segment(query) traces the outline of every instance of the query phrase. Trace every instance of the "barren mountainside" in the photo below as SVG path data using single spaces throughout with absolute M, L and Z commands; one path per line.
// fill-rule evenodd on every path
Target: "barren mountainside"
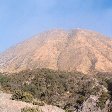
M 81 72 L 86 73 L 97 71 L 102 72 L 112 72 L 112 40 L 99 33 L 94 32 L 92 31 L 80 29 L 75 29 L 73 30 L 66 31 L 62 30 L 52 30 L 38 35 L 33 37 L 32 38 L 21 43 L 16 45 L 15 47 L 10 48 L 0 55 L 0 72 L 18 72 L 27 69 L 43 68 L 47 68 L 56 70 L 77 71 Z

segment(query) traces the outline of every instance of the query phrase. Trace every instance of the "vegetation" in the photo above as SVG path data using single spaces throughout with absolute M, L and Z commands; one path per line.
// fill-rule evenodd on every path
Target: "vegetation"
M 34 98 L 33 103 L 33 105 L 44 106 L 46 104 L 42 101 L 36 100 Z
M 11 87 L 9 83 L 10 82 L 10 78 L 8 76 L 0 74 L 0 89 L 3 91 L 7 92 L 11 90 Z
M 18 100 L 26 102 L 32 102 L 33 101 L 33 97 L 30 93 L 26 92 L 25 92 L 18 90 L 19 91 L 15 91 L 12 96 L 12 100 Z
M 24 108 L 20 111 L 23 112 L 43 112 L 41 111 L 37 108 Z
M 106 92 L 102 92 L 102 93 L 99 98 L 98 101 L 97 106 L 98 104 L 98 108 L 99 106 L 102 110 L 105 106 L 106 101 L 110 98 L 109 94 Z
M 108 98 L 111 99 L 112 93 L 112 89 L 111 85 L 112 83 L 111 76 L 109 77 L 104 75 L 98 74 L 92 77 L 80 73 L 70 72 L 65 72 L 57 71 L 46 69 L 36 69 L 36 70 L 29 71 L 31 70 L 21 72 L 16 74 L 10 74 L 9 76 L 0 74 L 0 79 L 4 79 L 2 80 L 0 80 L 1 85 L 3 90 L 12 92 L 13 93 L 12 98 L 12 99 L 17 100 L 19 100 L 27 102 L 31 102 L 35 105 L 44 105 L 44 103 L 45 103 L 57 106 L 67 111 L 72 111 L 76 108 L 78 109 L 83 103 L 86 99 L 90 97 L 90 95 L 96 95 L 99 93 L 100 89 L 101 88 L 97 85 L 95 85 L 95 83 L 93 79 L 94 78 L 98 79 L 98 80 L 100 84 L 105 86 L 109 91 L 109 93 L 102 93 L 100 97 L 99 96 L 99 101 L 97 105 L 102 108 L 104 108 L 104 105 Z

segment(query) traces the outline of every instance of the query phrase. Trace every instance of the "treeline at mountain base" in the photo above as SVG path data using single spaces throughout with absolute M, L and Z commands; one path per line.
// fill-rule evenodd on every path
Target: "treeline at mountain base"
M 41 106 L 45 104 L 49 104 L 52 105 L 57 106 L 69 112 L 71 112 L 75 110 L 80 108 L 84 101 L 85 102 L 90 96 L 91 95 L 99 95 L 99 99 L 96 105 L 102 109 L 106 106 L 105 105 L 106 101 L 108 100 L 112 101 L 112 74 L 110 73 L 98 73 L 91 75 L 87 75 L 80 73 L 72 72 L 68 72 L 56 71 L 48 69 L 37 69 L 35 70 L 28 70 L 17 73 L 12 74 L 2 73 L 0 75 L 0 86 L 1 91 L 2 91 L 13 94 L 12 95 L 12 100 L 16 100 L 28 102 L 32 103 L 35 105 L 39 105 Z M 106 88 L 108 90 L 106 91 L 101 90 L 101 89 L 102 86 Z M 112 109 L 110 109 L 110 112 L 112 112 Z

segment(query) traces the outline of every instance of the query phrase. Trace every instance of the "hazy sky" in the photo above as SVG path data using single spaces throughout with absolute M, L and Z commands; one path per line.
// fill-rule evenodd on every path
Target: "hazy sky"
M 82 28 L 94 30 L 102 33 L 108 36 L 112 36 L 112 0 L 0 0 L 0 52 L 13 45 L 40 32 L 45 31 L 49 29 L 60 28 L 68 29 L 71 28 Z

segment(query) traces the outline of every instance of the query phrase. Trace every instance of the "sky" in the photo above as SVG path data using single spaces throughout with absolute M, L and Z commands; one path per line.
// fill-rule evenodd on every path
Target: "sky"
M 112 37 L 112 0 L 0 0 L 0 52 L 2 52 L 6 49 L 16 44 L 41 32 L 49 30 L 58 28 L 61 29 L 69 29 L 80 28 L 93 30 L 102 33 L 107 36 Z

